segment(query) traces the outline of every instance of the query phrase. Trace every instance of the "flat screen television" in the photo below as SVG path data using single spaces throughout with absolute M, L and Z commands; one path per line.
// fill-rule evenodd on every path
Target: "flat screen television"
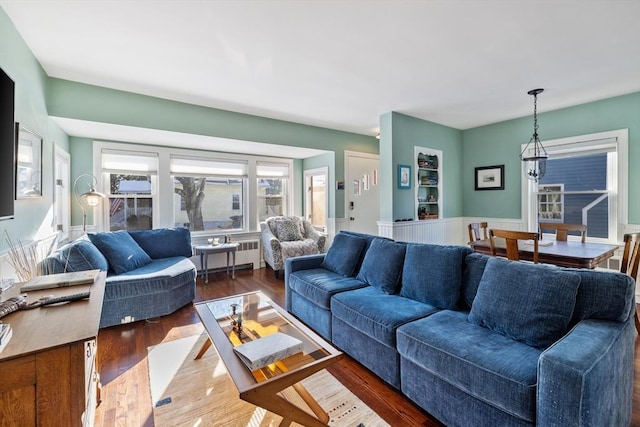
M 14 219 L 15 183 L 16 151 L 15 126 L 14 108 L 15 98 L 15 85 L 13 80 L 0 68 L 0 220 Z

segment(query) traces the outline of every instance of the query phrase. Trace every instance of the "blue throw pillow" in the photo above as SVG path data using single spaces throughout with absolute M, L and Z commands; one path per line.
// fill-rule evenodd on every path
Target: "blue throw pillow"
M 564 271 L 559 268 L 513 261 L 497 258 L 490 258 L 487 262 L 475 299 L 468 318 L 472 322 L 485 327 L 513 339 L 535 347 L 544 349 L 560 339 L 567 332 L 576 302 L 576 298 L 580 282 L 580 276 L 576 273 Z
M 115 232 L 92 233 L 87 235 L 91 241 L 107 259 L 112 270 L 117 274 L 121 274 L 145 265 L 151 262 L 151 258 L 135 241 L 127 231 L 117 231 Z
M 403 266 L 406 248 L 406 244 L 396 242 L 389 240 L 376 238 L 372 241 L 370 246 L 365 255 L 362 265 L 358 274 L 357 279 L 377 288 L 387 294 L 392 294 L 396 293 L 399 284 Z
M 46 274 L 59 273 L 74 272 L 97 269 L 107 271 L 109 267 L 108 261 L 100 251 L 90 241 L 83 239 L 78 239 L 59 248 L 44 260 Z
M 409 244 L 407 248 L 402 276 L 402 285 L 400 295 L 418 301 L 430 304 L 443 309 L 456 309 L 460 297 L 460 289 L 462 281 L 464 258 L 471 251 L 469 247 L 459 246 L 451 246 L 424 244 Z
M 355 272 L 363 249 L 367 243 L 365 239 L 343 233 L 338 233 L 335 237 L 332 244 L 324 258 L 322 266 L 324 268 L 347 277 L 353 276 Z
M 176 228 L 169 228 L 146 230 L 133 230 L 128 232 L 140 247 L 153 259 L 158 259 L 178 256 L 191 257 L 192 255 L 191 237 L 190 232 L 187 228 L 181 227 Z

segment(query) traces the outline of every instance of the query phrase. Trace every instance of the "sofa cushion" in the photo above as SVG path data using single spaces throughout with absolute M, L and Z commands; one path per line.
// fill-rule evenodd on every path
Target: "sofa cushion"
M 405 255 L 406 245 L 389 240 L 376 238 L 372 241 L 370 246 L 365 255 L 362 265 L 358 274 L 357 279 L 376 287 L 386 294 L 392 294 L 396 292 L 400 281 Z
M 469 247 L 459 246 L 448 246 L 424 244 L 407 244 L 404 266 L 402 273 L 402 283 L 400 295 L 409 298 L 430 304 L 443 309 L 455 309 L 459 301 L 464 261 L 466 255 L 471 251 Z
M 108 261 L 100 251 L 89 241 L 85 239 L 78 239 L 59 248 L 53 253 L 43 260 L 44 272 L 48 274 L 83 271 L 96 269 L 107 271 L 109 267 Z
M 361 288 L 367 286 L 367 284 L 352 277 L 345 277 L 334 272 L 321 268 L 315 269 L 301 270 L 291 273 L 288 277 L 288 286 L 295 292 L 302 296 L 306 299 L 311 301 L 316 305 L 324 309 L 329 310 L 331 297 L 336 293 Z
M 396 344 L 396 329 L 404 324 L 428 315 L 438 310 L 435 306 L 399 296 L 387 294 L 375 287 L 367 286 L 367 287 L 337 294 L 331 299 L 331 310 L 333 317 L 338 319 L 365 334 L 390 347 L 395 348 Z
M 609 320 L 619 322 L 625 321 L 633 313 L 634 307 L 635 281 L 629 275 L 607 271 L 600 271 L 585 269 L 565 269 L 579 275 L 581 280 L 577 295 L 573 318 L 571 323 L 574 324 L 584 319 L 594 319 Z
M 274 218 L 275 226 L 275 234 L 279 240 L 284 242 L 293 241 L 303 240 L 300 222 L 298 218 L 288 217 L 284 217 L 280 218 Z
M 344 233 L 338 233 L 335 237 L 332 244 L 327 253 L 322 264 L 323 268 L 327 269 L 346 277 L 354 276 L 362 251 L 365 247 L 367 241 L 362 238 Z
M 191 243 L 191 238 L 189 229 L 182 227 L 176 228 L 169 228 L 146 230 L 132 230 L 128 232 L 140 247 L 148 254 L 150 258 L 155 259 L 183 256 L 188 258 L 193 255 Z
M 135 269 L 150 263 L 151 259 L 147 253 L 138 245 L 128 232 L 124 231 L 92 233 L 87 235 L 91 241 L 104 255 L 109 263 L 110 269 L 117 274 L 121 274 Z
M 444 310 L 400 327 L 397 332 L 397 347 L 402 359 L 406 359 L 461 390 L 510 414 L 533 423 L 536 415 L 537 365 L 542 350 L 524 344 L 487 329 L 468 322 L 466 313 Z M 414 386 L 403 377 L 402 385 L 403 391 Z M 400 368 L 404 370 L 403 361 Z M 415 381 L 421 380 L 418 376 Z
M 470 253 L 465 258 L 461 290 L 461 305 L 468 310 L 471 308 L 476 295 L 487 262 L 490 256 L 477 253 Z
M 557 267 L 532 264 L 505 260 L 500 258 L 491 258 L 487 262 L 469 317 L 470 321 L 493 330 L 513 339 L 538 348 L 545 348 L 559 339 L 567 332 L 576 302 L 576 297 L 581 277 L 576 273 L 565 271 Z

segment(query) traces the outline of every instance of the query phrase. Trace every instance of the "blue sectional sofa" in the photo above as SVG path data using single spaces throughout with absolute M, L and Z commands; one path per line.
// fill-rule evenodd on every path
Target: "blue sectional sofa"
M 288 259 L 285 267 L 286 309 L 445 424 L 451 426 L 627 426 L 631 420 L 635 331 L 633 318 L 635 283 L 629 276 L 617 273 L 563 268 L 514 262 L 474 253 L 468 247 L 405 243 L 357 233 L 340 232 L 327 253 Z
M 91 233 L 61 247 L 42 261 L 43 270 L 47 274 L 98 269 L 107 272 L 106 284 L 100 324 L 101 328 L 170 314 L 185 305 L 191 303 L 195 296 L 196 268 L 190 259 L 192 252 L 190 233 L 185 227 L 184 228 L 164 229 Z

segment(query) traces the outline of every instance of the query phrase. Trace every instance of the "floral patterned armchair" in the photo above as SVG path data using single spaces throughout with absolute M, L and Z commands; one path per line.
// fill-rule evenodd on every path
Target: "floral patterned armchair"
M 308 220 L 303 219 L 296 217 L 277 216 L 268 218 L 260 224 L 263 247 L 263 257 L 265 261 L 274 271 L 276 277 L 281 277 L 284 269 L 284 262 L 287 258 L 296 256 L 323 253 L 326 237 L 316 231 Z

